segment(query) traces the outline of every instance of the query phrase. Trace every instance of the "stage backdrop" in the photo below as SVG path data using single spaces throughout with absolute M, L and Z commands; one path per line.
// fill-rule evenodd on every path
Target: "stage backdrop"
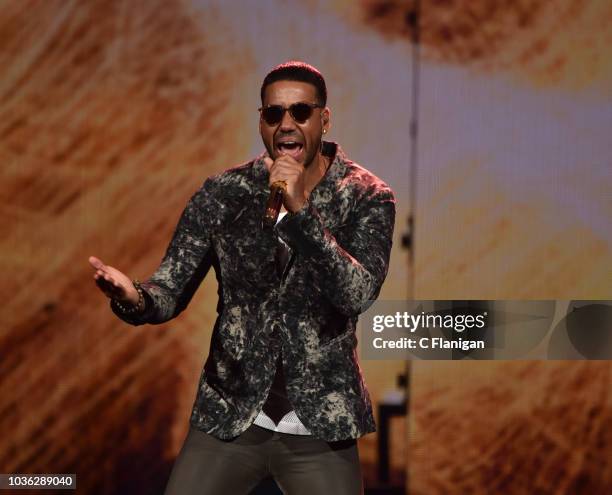
M 392 50 L 378 34 L 363 33 L 314 5 L 282 2 L 96 1 L 78 2 L 56 1 L 6 1 L 0 3 L 0 150 L 3 237 L 0 242 L 2 313 L 0 339 L 0 472 L 76 472 L 80 494 L 160 493 L 185 435 L 201 369 L 207 354 L 218 298 L 212 271 L 183 314 L 164 325 L 133 328 L 111 314 L 107 299 L 96 289 L 87 259 L 91 254 L 136 278 L 145 279 L 157 268 L 183 207 L 208 176 L 248 160 L 263 150 L 258 131 L 259 90 L 263 77 L 274 66 L 294 57 L 316 65 L 327 78 L 332 116 L 330 139 L 340 143 L 349 156 L 383 178 L 397 191 L 399 210 L 405 207 L 406 138 L 408 107 L 405 94 L 410 69 L 393 61 L 406 55 L 401 45 Z M 374 401 L 393 388 L 404 363 L 361 363 Z M 405 297 L 406 271 L 398 241 L 384 295 Z M 406 429 L 401 421 L 394 424 L 394 479 L 400 479 L 405 467 L 400 454 Z M 362 459 L 368 480 L 374 475 L 375 435 L 362 440 Z
M 610 42 L 610 8 L 605 0 L 586 2 L 578 0 L 503 2 L 485 1 L 421 2 L 423 61 L 420 83 L 415 265 L 409 267 L 400 244 L 409 205 L 409 130 L 413 76 L 411 2 L 159 1 L 0 1 L 0 151 L 3 236 L 0 243 L 2 313 L 0 339 L 0 472 L 77 472 L 79 494 L 160 493 L 184 434 L 214 320 L 217 292 L 212 272 L 179 318 L 159 326 L 130 327 L 115 318 L 93 281 L 87 258 L 91 254 L 141 280 L 156 269 L 185 203 L 207 176 L 247 160 L 263 149 L 257 131 L 259 85 L 269 68 L 290 58 L 302 59 L 320 68 L 328 82 L 332 121 L 330 139 L 340 142 L 349 156 L 387 181 L 396 191 L 398 211 L 392 266 L 380 298 L 610 298 L 611 262 L 610 154 L 608 143 L 612 68 L 605 55 Z M 612 483 L 611 402 L 611 368 L 607 363 L 417 364 L 411 370 L 411 403 L 408 428 L 396 423 L 392 446 L 396 480 L 407 465 L 412 493 L 531 493 L 529 482 L 543 493 L 598 492 Z M 403 362 L 361 362 L 373 399 L 378 403 L 405 367 Z M 371 481 L 374 464 L 374 434 L 360 442 L 366 478 Z M 401 462 L 406 435 L 410 454 Z
M 420 82 L 416 241 L 415 296 L 421 299 L 612 299 L 612 148 L 609 141 L 612 128 L 612 4 L 605 0 L 514 1 L 477 0 L 421 1 L 419 19 L 422 60 Z M 409 494 L 589 494 L 610 492 L 612 486 L 612 368 L 608 362 L 498 362 L 417 362 L 412 368 L 408 455 Z M 411 46 L 415 2 L 373 1 L 339 3 L 333 10 L 359 27 L 384 37 L 392 48 Z M 411 65 L 407 57 L 397 57 L 393 67 Z

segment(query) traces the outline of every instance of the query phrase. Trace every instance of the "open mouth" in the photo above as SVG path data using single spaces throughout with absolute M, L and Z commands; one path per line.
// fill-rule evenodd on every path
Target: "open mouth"
M 303 145 L 296 141 L 286 141 L 276 144 L 276 149 L 279 155 L 289 155 L 297 161 L 301 158 L 302 153 L 303 149 Z

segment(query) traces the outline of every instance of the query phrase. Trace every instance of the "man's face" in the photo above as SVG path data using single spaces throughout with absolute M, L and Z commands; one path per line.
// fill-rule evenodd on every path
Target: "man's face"
M 289 111 L 285 112 L 281 121 L 277 124 L 269 125 L 260 115 L 259 128 L 263 143 L 272 159 L 276 159 L 283 154 L 290 155 L 299 163 L 307 167 L 313 162 L 320 148 L 323 129 L 327 129 L 329 125 L 329 109 L 314 108 L 309 119 L 302 123 L 295 121 Z M 317 104 L 316 87 L 308 83 L 297 81 L 277 81 L 267 86 L 265 91 L 263 106 L 279 105 L 287 109 L 294 103 L 300 103 Z

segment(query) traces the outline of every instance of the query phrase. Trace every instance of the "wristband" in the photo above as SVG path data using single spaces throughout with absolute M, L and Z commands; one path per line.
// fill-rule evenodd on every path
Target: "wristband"
M 143 290 L 140 283 L 136 278 L 132 282 L 139 295 L 138 302 L 134 305 L 129 304 L 127 305 L 120 303 L 117 299 L 112 299 L 113 304 L 124 314 L 131 314 L 140 313 L 144 311 L 145 307 L 145 300 Z

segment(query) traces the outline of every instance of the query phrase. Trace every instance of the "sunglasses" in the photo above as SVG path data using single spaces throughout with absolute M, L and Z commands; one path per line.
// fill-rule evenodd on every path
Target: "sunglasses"
M 263 120 L 270 126 L 279 124 L 282 120 L 286 111 L 288 111 L 292 118 L 296 123 L 303 124 L 311 117 L 314 109 L 317 108 L 323 108 L 322 105 L 300 102 L 299 103 L 295 103 L 286 108 L 280 105 L 271 105 L 266 107 L 262 107 L 258 109 Z

